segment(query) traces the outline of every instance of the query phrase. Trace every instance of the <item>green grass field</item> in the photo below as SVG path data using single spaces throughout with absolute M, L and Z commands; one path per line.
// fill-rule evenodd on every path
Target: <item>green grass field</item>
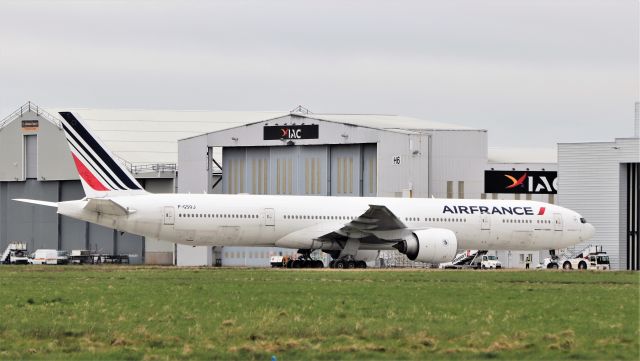
M 237 269 L 94 266 L 14 266 L 0 266 L 0 359 L 250 359 L 269 360 L 273 354 L 278 360 L 397 359 L 640 359 L 640 273 L 621 272 L 503 271 L 369 271 Z

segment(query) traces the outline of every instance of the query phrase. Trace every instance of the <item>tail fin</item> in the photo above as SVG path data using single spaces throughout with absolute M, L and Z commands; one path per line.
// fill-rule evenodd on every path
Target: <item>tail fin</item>
M 130 172 L 114 159 L 112 154 L 97 137 L 93 135 L 83 122 L 70 112 L 60 112 L 62 119 L 62 124 L 72 155 L 73 159 L 81 180 L 87 198 L 93 198 L 113 196 L 142 194 L 146 193 Z

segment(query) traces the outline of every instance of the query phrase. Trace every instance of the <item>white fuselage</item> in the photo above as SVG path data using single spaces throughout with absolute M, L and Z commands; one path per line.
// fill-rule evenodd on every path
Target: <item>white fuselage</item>
M 384 205 L 404 223 L 408 230 L 443 228 L 454 232 L 458 240 L 458 249 L 531 250 L 562 249 L 587 239 L 593 234 L 593 226 L 580 222 L 580 217 L 576 212 L 554 205 L 531 201 L 399 198 L 330 197 L 244 195 L 147 194 L 143 195 L 113 197 L 114 201 L 131 211 L 127 216 L 117 216 L 85 210 L 86 200 L 59 202 L 58 212 L 64 215 L 139 235 L 189 245 L 245 246 L 286 246 L 299 241 L 304 244 L 309 236 L 304 230 L 326 226 L 327 233 L 336 230 L 365 213 L 371 205 Z M 390 244 L 362 245 L 362 249 L 391 249 Z

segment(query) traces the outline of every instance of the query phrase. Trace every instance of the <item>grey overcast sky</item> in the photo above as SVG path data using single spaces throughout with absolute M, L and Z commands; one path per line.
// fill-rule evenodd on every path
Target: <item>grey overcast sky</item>
M 224 110 L 290 110 L 300 103 L 316 113 L 364 113 L 397 114 L 488 129 L 490 146 L 551 147 L 557 142 L 602 141 L 633 135 L 634 102 L 639 100 L 639 28 L 640 8 L 638 0 L 540 0 L 304 1 L 298 0 L 170 1 L 0 1 L 0 119 L 30 99 L 43 107 L 133 108 Z

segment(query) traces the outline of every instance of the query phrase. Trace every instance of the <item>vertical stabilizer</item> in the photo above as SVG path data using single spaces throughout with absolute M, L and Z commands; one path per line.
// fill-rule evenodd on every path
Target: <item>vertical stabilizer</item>
M 113 155 L 104 145 L 88 128 L 80 119 L 70 112 L 60 112 L 64 132 L 71 151 L 72 157 L 80 177 L 86 196 L 92 198 L 142 194 L 146 193 L 134 177 L 121 163 L 116 160 Z

